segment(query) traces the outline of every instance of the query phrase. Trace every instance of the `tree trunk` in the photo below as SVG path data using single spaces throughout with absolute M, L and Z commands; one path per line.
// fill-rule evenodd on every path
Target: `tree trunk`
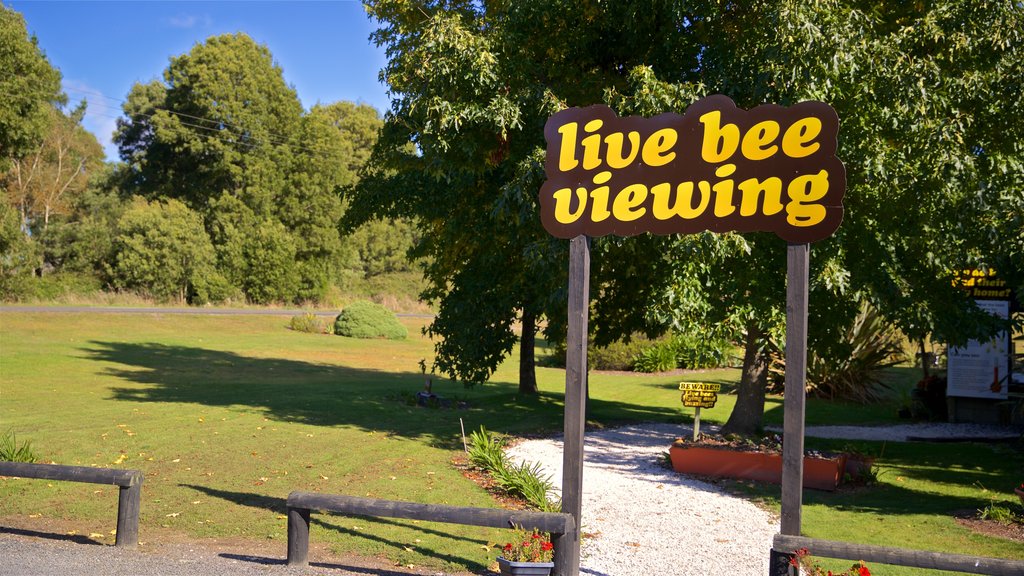
M 519 394 L 537 395 L 538 391 L 536 377 L 535 356 L 536 317 L 534 312 L 524 306 L 522 316 L 522 329 L 520 355 Z
M 924 338 L 920 338 L 918 341 L 919 352 L 918 354 L 921 362 L 921 366 L 923 373 L 923 380 L 927 380 L 930 376 L 929 364 L 931 363 L 932 359 L 930 354 L 926 351 Z
M 766 384 L 770 359 L 764 341 L 764 332 L 751 320 L 746 326 L 745 349 L 741 380 L 737 390 L 737 401 L 727 422 L 722 428 L 722 433 L 751 435 L 762 431 Z

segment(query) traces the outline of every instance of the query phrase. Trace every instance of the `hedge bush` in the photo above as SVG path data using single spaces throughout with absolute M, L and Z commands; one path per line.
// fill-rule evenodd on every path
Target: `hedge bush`
M 396 340 L 405 339 L 408 335 L 407 329 L 399 323 L 394 313 L 380 305 L 366 301 L 358 301 L 343 309 L 336 318 L 334 324 L 334 333 L 338 335 L 359 338 L 383 338 Z
M 310 312 L 305 314 L 293 316 L 290 320 L 288 327 L 295 331 L 320 334 L 327 332 L 325 321 Z

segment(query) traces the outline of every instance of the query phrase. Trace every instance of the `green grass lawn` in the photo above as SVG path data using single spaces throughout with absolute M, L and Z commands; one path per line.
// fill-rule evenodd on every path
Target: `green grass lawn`
M 518 363 L 514 355 L 487 385 L 470 388 L 435 377 L 434 392 L 467 405 L 467 409 L 432 409 L 410 406 L 407 400 L 424 386 L 418 363 L 431 355 L 431 343 L 418 335 L 423 319 L 404 319 L 413 337 L 403 342 L 365 341 L 288 331 L 286 317 L 242 316 L 42 314 L 0 313 L 0 430 L 13 430 L 20 440 L 30 439 L 43 462 L 135 468 L 145 471 L 141 525 L 142 542 L 172 533 L 192 537 L 238 536 L 279 542 L 283 557 L 286 539 L 285 498 L 292 489 L 456 505 L 497 506 L 491 497 L 449 465 L 461 447 L 460 418 L 467 432 L 482 426 L 510 435 L 561 431 L 564 371 L 538 367 L 540 396 L 526 399 L 517 395 Z M 889 444 L 879 461 L 885 470 L 880 487 L 851 494 L 808 495 L 804 531 L 815 537 L 1024 558 L 1021 546 L 967 533 L 945 520 L 950 510 L 986 505 L 1021 480 L 1021 455 L 1004 446 Z M 384 556 L 398 563 L 478 570 L 490 564 L 498 551 L 488 544 L 503 540 L 502 531 L 455 525 L 314 515 L 313 542 L 328 542 L 335 551 Z M 740 376 L 736 369 L 677 375 L 591 374 L 588 422 L 605 426 L 634 421 L 689 422 L 692 410 L 681 409 L 677 387 L 680 380 L 720 382 L 730 392 Z M 110 543 L 116 508 L 116 488 L 82 484 L 11 479 L 0 482 L 0 517 L 53 519 L 81 532 L 101 534 Z M 895 403 L 864 407 L 811 400 L 807 409 L 808 424 L 884 423 L 895 420 Z M 734 398 L 722 393 L 717 407 L 701 412 L 704 422 L 725 422 Z M 782 399 L 768 398 L 767 422 L 781 423 Z M 901 388 L 914 379 L 911 369 L 895 374 Z M 771 501 L 772 487 L 762 487 L 756 495 Z

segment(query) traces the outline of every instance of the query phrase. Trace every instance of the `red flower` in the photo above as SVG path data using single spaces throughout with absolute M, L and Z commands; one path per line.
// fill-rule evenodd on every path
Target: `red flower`
M 540 534 L 536 533 L 533 533 L 531 537 L 533 539 L 538 539 L 542 538 Z
M 871 574 L 869 570 L 866 566 L 862 564 L 859 570 L 859 572 L 858 576 L 871 576 Z
M 503 550 L 506 552 L 511 552 L 512 548 L 513 550 L 513 546 L 511 543 L 507 543 L 504 547 Z
M 549 551 L 553 549 L 553 544 L 550 542 L 543 542 L 541 545 L 541 549 L 544 551 Z

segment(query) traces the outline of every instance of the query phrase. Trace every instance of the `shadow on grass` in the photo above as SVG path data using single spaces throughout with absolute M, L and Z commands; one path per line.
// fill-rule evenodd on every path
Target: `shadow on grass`
M 287 514 L 287 500 L 254 493 L 229 491 L 209 487 L 190 484 L 180 484 L 180 486 L 192 489 L 212 497 L 221 499 L 240 505 L 269 511 L 279 515 Z M 432 535 L 451 540 L 459 540 L 481 546 L 489 544 L 486 540 L 465 537 L 457 534 L 424 526 L 413 522 L 382 517 L 353 516 L 353 518 L 361 518 L 363 522 L 369 525 L 387 525 L 412 530 L 424 535 Z M 369 540 L 399 549 L 407 547 L 408 543 L 390 540 L 367 532 L 343 527 L 331 519 L 350 516 L 317 513 L 311 516 L 311 524 L 352 538 Z M 473 562 L 467 559 L 437 552 L 424 548 L 417 548 L 417 553 L 452 564 L 465 565 Z M 279 561 L 257 557 L 250 557 L 250 561 L 264 563 L 280 563 Z M 338 567 L 314 563 L 313 566 L 328 567 Z M 482 569 L 487 567 L 477 564 L 474 569 Z
M 536 397 L 519 397 L 515 383 L 490 382 L 468 391 L 459 384 L 435 379 L 434 391 L 453 400 L 467 400 L 467 410 L 419 408 L 409 402 L 422 389 L 424 376 L 417 372 L 384 371 L 277 358 L 253 358 L 226 351 L 163 344 L 92 341 L 84 350 L 90 359 L 118 365 L 105 368 L 108 375 L 136 385 L 112 388 L 113 399 L 126 401 L 188 403 L 216 406 L 249 406 L 276 420 L 326 426 L 349 425 L 410 438 L 426 439 L 446 448 L 462 447 L 459 439 L 450 435 L 438 436 L 436 431 L 446 429 L 452 414 L 474 414 L 477 420 L 485 419 L 488 428 L 503 431 L 556 431 L 562 428 L 563 394 L 543 393 Z M 663 420 L 675 414 L 672 410 L 591 399 L 589 406 L 594 416 L 614 421 Z
M 893 442 L 889 443 L 875 442 L 809 439 L 808 448 L 838 452 L 852 450 L 876 457 L 876 465 L 880 471 L 879 483 L 872 486 L 842 489 L 833 493 L 804 490 L 804 503 L 821 505 L 840 510 L 887 515 L 951 515 L 957 511 L 982 509 L 992 503 L 993 499 L 1013 497 L 1012 489 L 1024 463 L 1024 456 L 1019 447 L 993 446 L 975 443 L 942 444 Z M 760 485 L 753 491 L 777 500 L 779 487 Z

